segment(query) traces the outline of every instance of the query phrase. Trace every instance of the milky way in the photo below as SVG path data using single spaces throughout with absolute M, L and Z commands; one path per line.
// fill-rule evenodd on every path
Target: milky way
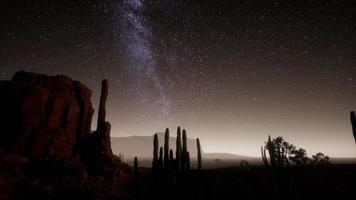
M 152 39 L 154 34 L 145 20 L 144 11 L 145 8 L 143 3 L 139 0 L 126 0 L 118 5 L 121 26 L 121 38 L 126 45 L 127 51 L 127 55 L 129 58 L 130 63 L 128 67 L 131 72 L 131 75 L 141 79 L 136 85 L 132 85 L 135 87 L 137 94 L 137 98 L 141 99 L 141 102 L 145 104 L 146 109 L 147 109 L 145 113 L 151 115 L 155 113 L 158 115 L 158 123 L 163 123 L 164 119 L 168 117 L 170 113 L 170 100 L 166 93 L 166 89 L 163 85 L 160 77 L 156 69 L 157 63 L 154 56 L 151 45 Z M 152 93 L 152 89 L 149 89 L 148 87 L 142 79 L 148 79 L 152 81 L 154 88 L 158 93 Z
M 0 26 L 0 79 L 9 79 L 18 69 L 48 74 L 64 74 L 82 82 L 93 90 L 92 102 L 97 108 L 100 92 L 100 83 L 103 78 L 109 79 L 110 89 L 107 105 L 107 120 L 112 123 L 112 136 L 151 135 L 168 127 L 173 130 L 179 125 L 187 129 L 190 138 L 200 137 L 205 152 L 226 152 L 256 156 L 260 155 L 260 147 L 270 133 L 273 137 L 282 136 L 288 141 L 313 153 L 322 152 L 330 156 L 356 156 L 349 117 L 349 112 L 356 109 L 356 11 L 355 1 L 343 0 L 332 1 L 318 0 L 285 1 L 231 0 L 222 1 L 212 0 L 118 0 L 62 1 L 29 0 L 25 1 L 4 1 Z

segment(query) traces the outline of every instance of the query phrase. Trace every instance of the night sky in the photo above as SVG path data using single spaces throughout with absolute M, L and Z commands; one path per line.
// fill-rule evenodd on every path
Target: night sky
M 310 153 L 323 152 L 331 156 L 354 156 L 356 152 L 349 119 L 349 112 L 356 109 L 356 2 L 352 0 L 346 1 L 309 0 L 249 1 L 236 0 L 226 1 L 161 0 L 153 1 L 136 0 L 116 1 L 91 0 L 83 1 L 54 1 L 15 0 L 0 2 L 0 79 L 10 79 L 16 71 L 23 70 L 53 75 L 64 74 L 81 81 L 93 90 L 92 100 L 96 109 L 98 105 L 101 79 L 108 78 L 110 86 L 107 118 L 112 124 L 112 136 L 151 135 L 169 126 L 174 134 L 178 125 L 186 128 L 189 137 L 200 137 L 205 152 L 226 152 L 257 156 L 268 134 L 275 137 L 279 135 L 299 147 L 304 147 Z

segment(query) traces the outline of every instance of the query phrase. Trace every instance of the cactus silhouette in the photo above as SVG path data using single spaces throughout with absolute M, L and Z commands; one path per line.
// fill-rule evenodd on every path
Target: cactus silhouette
M 160 147 L 159 155 L 158 168 L 161 170 L 163 167 L 163 149 L 164 148 Z
M 266 157 L 266 150 L 262 145 L 261 147 L 261 152 L 262 160 L 265 166 L 268 167 L 269 166 L 268 161 Z
M 155 168 L 157 167 L 158 157 L 158 144 L 159 146 L 158 135 L 156 134 L 154 135 L 153 146 L 153 160 L 152 167 Z
M 202 166 L 202 160 L 201 151 L 201 147 L 199 138 L 196 139 L 197 147 L 197 154 L 198 166 L 198 170 L 201 170 Z
M 189 170 L 190 170 L 190 155 L 188 151 L 186 153 L 186 169 Z
M 164 168 L 167 169 L 169 168 L 169 130 L 170 129 L 166 128 L 165 133 L 164 149 Z
M 138 162 L 138 158 L 136 157 L 134 157 L 134 169 L 135 185 L 135 190 L 137 199 L 140 199 L 140 193 L 141 195 L 140 188 L 140 179 L 139 175 Z
M 182 137 L 183 143 L 182 152 L 181 156 L 182 154 L 181 163 L 181 169 L 184 170 L 186 169 L 187 163 L 187 138 L 186 131 L 187 130 L 183 129 L 183 133 Z
M 138 177 L 138 158 L 136 157 L 134 157 L 134 173 L 135 177 Z
M 181 155 L 182 151 L 181 142 L 181 129 L 179 126 L 177 129 L 176 147 L 176 167 L 179 172 L 181 169 Z
M 351 120 L 353 135 L 356 143 L 356 118 L 355 113 L 356 112 L 352 111 L 350 113 L 350 120 Z
M 173 170 L 174 170 L 175 166 L 174 165 L 175 162 L 174 157 L 174 153 L 172 149 L 170 149 L 169 156 L 169 161 L 170 169 Z
M 276 159 L 275 155 L 276 157 L 275 152 L 275 147 L 272 140 L 271 139 L 270 135 L 269 134 L 268 139 L 266 146 L 269 153 L 271 167 L 276 167 L 276 162 L 275 157 Z
M 261 152 L 263 164 L 267 167 L 269 167 L 269 166 L 266 154 L 266 150 L 262 145 L 261 148 Z
M 159 169 L 158 146 L 159 146 L 158 135 L 156 134 L 154 134 L 153 145 L 153 153 L 152 170 L 153 180 L 155 184 L 158 182 L 159 177 L 157 176 L 159 176 L 158 172 L 159 174 Z
M 174 161 L 174 154 L 172 149 L 170 149 L 169 154 L 169 159 L 170 161 Z

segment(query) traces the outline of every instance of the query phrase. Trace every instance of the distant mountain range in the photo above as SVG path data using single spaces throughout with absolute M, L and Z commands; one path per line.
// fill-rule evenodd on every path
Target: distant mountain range
M 131 136 L 127 137 L 111 137 L 111 146 L 114 154 L 118 155 L 122 155 L 125 159 L 132 160 L 136 156 L 141 160 L 148 159 L 152 159 L 153 149 L 153 136 Z M 244 156 L 235 154 L 223 153 L 204 153 L 204 145 L 202 142 L 202 147 L 203 151 L 202 155 L 203 159 L 213 159 L 227 160 L 225 159 L 232 160 L 241 160 L 245 159 L 248 160 L 253 157 Z M 187 138 L 187 144 L 188 150 L 192 159 L 196 159 L 197 155 L 196 139 Z M 169 144 L 171 149 L 175 152 L 176 146 L 176 137 L 170 137 Z M 158 133 L 159 142 L 159 146 L 163 146 L 164 142 L 164 133 Z

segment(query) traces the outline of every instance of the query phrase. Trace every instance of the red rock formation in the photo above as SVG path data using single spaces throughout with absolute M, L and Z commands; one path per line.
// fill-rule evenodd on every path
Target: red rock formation
M 105 191 L 105 195 L 113 197 L 107 194 L 107 188 L 114 185 L 109 191 L 118 191 L 118 185 L 130 184 L 130 168 L 120 160 L 117 156 L 113 155 L 110 143 L 110 123 L 105 120 L 105 104 L 108 93 L 108 80 L 103 80 L 100 101 L 98 129 L 91 133 L 90 128 L 94 110 L 90 101 L 91 92 L 86 86 L 63 75 L 49 76 L 25 72 L 17 72 L 10 81 L 0 81 L 0 189 L 0 199 L 25 199 L 17 198 L 20 188 L 31 192 L 22 194 L 27 199 L 39 199 L 38 191 L 43 191 L 45 198 L 52 199 L 59 196 L 71 199 L 77 197 L 66 189 L 73 188 L 72 192 L 82 194 L 82 187 L 89 188 L 95 188 L 91 191 Z M 129 187 L 126 191 L 133 191 Z M 103 198 L 99 196 L 92 199 Z M 35 197 L 30 195 L 35 193 Z M 89 199 L 87 195 L 84 199 Z
M 1 129 L 4 133 L 0 135 L 0 146 L 6 150 L 21 152 L 34 156 L 45 154 L 53 154 L 57 156 L 70 156 L 76 153 L 75 149 L 81 142 L 83 137 L 90 134 L 91 121 L 94 110 L 90 100 L 91 92 L 86 86 L 63 75 L 49 76 L 20 71 L 16 73 L 13 77 L 11 81 L 0 81 L 0 87 L 2 94 L 0 100 L 1 115 L 0 122 Z

